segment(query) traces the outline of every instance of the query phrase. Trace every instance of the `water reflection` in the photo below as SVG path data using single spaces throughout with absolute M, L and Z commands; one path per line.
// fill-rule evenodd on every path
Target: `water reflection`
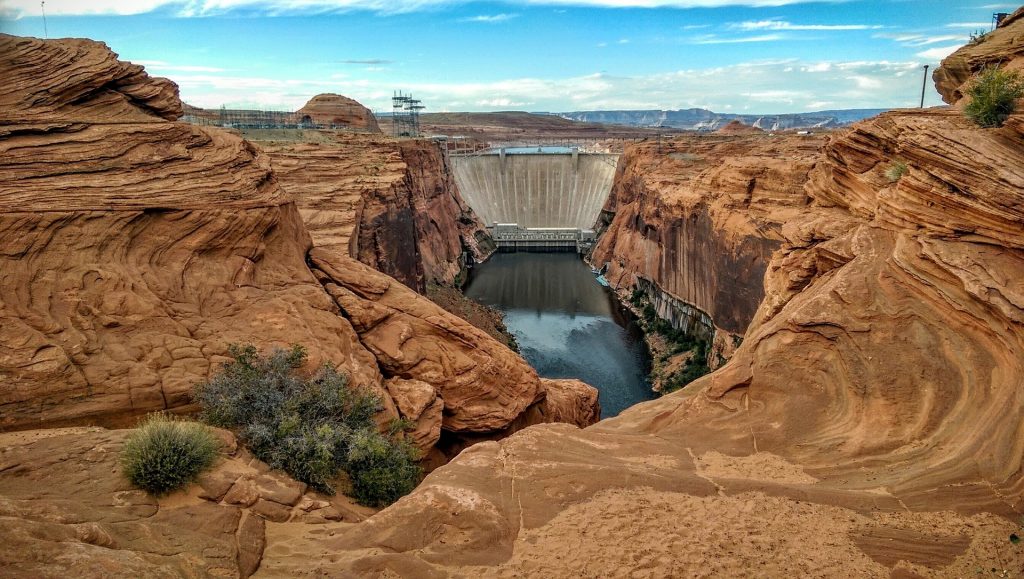
M 578 378 L 598 388 L 601 395 L 602 417 L 611 417 L 635 403 L 653 398 L 646 376 L 641 339 L 626 313 L 622 311 L 608 290 L 599 285 L 584 262 L 573 253 L 513 253 L 496 255 L 474 269 L 465 290 L 466 296 L 505 312 L 505 323 L 518 341 L 523 355 L 541 376 L 552 378 Z

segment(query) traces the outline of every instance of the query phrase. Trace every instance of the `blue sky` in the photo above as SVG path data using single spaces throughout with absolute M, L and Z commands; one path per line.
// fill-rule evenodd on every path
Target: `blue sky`
M 106 42 L 121 58 L 144 64 L 150 73 L 177 81 L 184 101 L 204 107 L 239 106 L 294 110 L 315 94 L 331 91 L 351 96 L 377 111 L 389 110 L 392 90 L 412 91 L 431 111 L 667 109 L 702 107 L 721 112 L 774 113 L 829 109 L 917 106 L 924 63 L 937 66 L 942 57 L 967 41 L 971 32 L 989 27 L 992 11 L 1012 11 L 1019 5 L 988 0 L 856 0 L 821 2 L 798 0 L 530 0 L 499 2 L 444 0 L 48 0 L 46 6 L 49 37 L 88 37 Z M 42 37 L 39 0 L 0 0 L 0 32 Z M 929 81 L 926 104 L 941 104 Z

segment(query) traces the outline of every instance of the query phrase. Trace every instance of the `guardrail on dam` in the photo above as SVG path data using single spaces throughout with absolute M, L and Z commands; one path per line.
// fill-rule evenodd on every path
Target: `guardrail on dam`
M 545 240 L 533 230 L 578 230 L 580 239 L 584 238 L 583 232 L 593 229 L 612 187 L 618 155 L 593 153 L 542 153 L 508 154 L 503 151 L 450 158 L 454 174 L 462 196 L 493 233 L 497 224 L 518 225 L 524 233 L 516 239 L 496 240 L 498 245 L 524 249 L 532 244 L 543 245 Z M 510 237 L 507 228 L 503 237 Z

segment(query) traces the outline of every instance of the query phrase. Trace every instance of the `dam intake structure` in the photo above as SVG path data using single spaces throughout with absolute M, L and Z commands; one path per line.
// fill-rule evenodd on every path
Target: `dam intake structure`
M 453 173 L 463 197 L 487 226 L 500 251 L 569 251 L 586 252 L 595 240 L 593 228 L 610 193 L 618 159 L 618 154 L 580 152 L 577 148 L 557 147 L 524 147 L 520 148 L 500 148 L 451 158 Z

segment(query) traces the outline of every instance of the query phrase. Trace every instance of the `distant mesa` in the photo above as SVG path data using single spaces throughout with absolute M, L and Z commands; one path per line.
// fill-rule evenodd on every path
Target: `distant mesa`
M 297 112 L 302 118 L 309 117 L 309 121 L 318 125 L 346 126 L 355 129 L 378 133 L 381 132 L 373 113 L 359 102 L 346 96 L 330 93 L 316 95 L 301 108 Z
M 727 124 L 718 129 L 716 132 L 720 134 L 742 135 L 757 134 L 764 134 L 763 130 L 759 128 L 745 124 L 738 120 L 732 120 Z

